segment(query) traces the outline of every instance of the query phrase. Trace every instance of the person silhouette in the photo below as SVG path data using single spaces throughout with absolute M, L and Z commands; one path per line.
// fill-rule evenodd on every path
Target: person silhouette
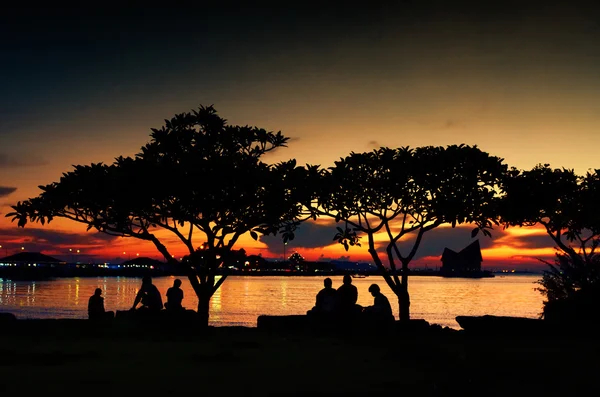
M 157 312 L 161 310 L 163 306 L 162 301 L 161 295 L 159 291 L 156 286 L 152 284 L 152 280 L 150 276 L 144 276 L 142 279 L 142 285 L 136 296 L 131 310 L 135 310 L 140 301 L 142 305 L 139 310 L 145 310 L 153 312 Z
M 329 278 L 325 278 L 324 283 L 324 288 L 317 293 L 315 306 L 308 312 L 311 314 L 333 314 L 337 310 L 338 306 L 338 293 L 336 289 L 332 288 L 332 280 Z
M 370 318 L 377 322 L 383 323 L 388 322 L 393 322 L 394 319 L 392 311 L 391 306 L 387 297 L 381 293 L 380 288 L 377 284 L 372 284 L 368 290 L 374 298 L 374 305 L 363 308 L 363 312 L 367 314 Z
M 105 310 L 104 303 L 104 299 L 101 295 L 103 291 L 99 288 L 96 288 L 94 294 L 89 298 L 88 305 L 88 316 L 90 320 L 97 320 L 110 318 L 114 318 L 114 312 L 111 311 L 107 312 Z
M 167 301 L 164 306 L 169 311 L 179 311 L 183 309 L 182 305 L 182 301 L 184 296 L 182 289 L 180 287 L 182 283 L 180 279 L 175 279 L 172 287 L 169 288 L 166 293 Z
M 344 315 L 349 315 L 358 312 L 362 309 L 361 306 L 356 304 L 358 296 L 358 291 L 357 287 L 352 284 L 352 279 L 350 275 L 346 274 L 343 278 L 343 284 L 337 289 L 338 295 L 338 300 L 340 313 Z

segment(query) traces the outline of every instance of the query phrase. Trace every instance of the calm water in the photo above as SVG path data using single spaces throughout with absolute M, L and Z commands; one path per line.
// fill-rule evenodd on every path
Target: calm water
M 499 275 L 494 278 L 468 279 L 414 276 L 409 279 L 409 291 L 411 295 L 411 317 L 454 328 L 460 328 L 454 318 L 459 315 L 495 315 L 537 318 L 541 312 L 543 297 L 535 288 L 539 275 Z M 0 279 L 0 311 L 13 313 L 19 318 L 87 318 L 87 303 L 95 288 L 102 287 L 106 310 L 129 310 L 142 280 L 138 278 L 122 277 L 97 278 L 67 278 L 48 281 L 14 281 Z M 212 297 L 210 322 L 214 325 L 256 326 L 257 317 L 262 314 L 279 315 L 303 314 L 314 305 L 316 293 L 322 288 L 324 277 L 255 277 L 231 276 Z M 397 318 L 398 306 L 395 296 L 381 277 L 370 276 L 366 278 L 352 280 L 359 290 L 358 303 L 364 306 L 372 304 L 373 299 L 367 290 L 370 284 L 377 283 L 390 301 Z M 197 300 L 187 280 L 183 277 L 184 307 L 196 310 Z M 172 285 L 174 277 L 163 277 L 152 280 L 163 294 Z M 334 287 L 341 285 L 342 276 L 332 276 Z

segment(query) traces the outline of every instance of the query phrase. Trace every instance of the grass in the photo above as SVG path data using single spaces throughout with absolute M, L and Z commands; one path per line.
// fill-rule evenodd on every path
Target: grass
M 342 335 L 268 332 L 254 328 L 210 328 L 206 331 L 187 328 L 167 330 L 119 326 L 95 326 L 85 321 L 20 320 L 16 325 L 3 327 L 0 336 L 0 381 L 5 395 L 32 393 L 79 395 L 164 395 L 189 393 L 232 396 L 241 395 L 345 395 L 442 396 L 449 395 L 487 396 L 542 395 L 592 395 L 599 390 L 596 380 L 599 368 L 600 341 L 591 336 L 577 338 L 556 336 L 522 337 L 503 335 L 493 337 L 469 336 L 462 332 L 443 331 L 420 333 Z

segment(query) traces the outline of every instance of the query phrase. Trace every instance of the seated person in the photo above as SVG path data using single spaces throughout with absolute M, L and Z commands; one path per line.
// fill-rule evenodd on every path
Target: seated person
M 141 310 L 156 312 L 160 311 L 163 307 L 161 295 L 157 287 L 152 284 L 151 276 L 144 276 L 142 280 L 142 285 L 136 296 L 131 310 L 135 310 L 137 306 L 141 301 L 142 305 L 139 310 Z
M 350 275 L 344 275 L 343 280 L 343 284 L 337 289 L 338 295 L 339 310 L 341 315 L 348 315 L 356 313 L 361 313 L 362 307 L 356 304 L 358 296 L 358 291 L 356 286 L 352 285 L 352 279 Z
M 88 315 L 89 319 L 94 320 L 113 318 L 115 313 L 111 311 L 107 312 L 105 311 L 104 302 L 104 298 L 101 296 L 102 292 L 101 288 L 96 288 L 94 294 L 89 298 L 88 305 Z
M 324 280 L 324 288 L 317 293 L 315 306 L 306 313 L 308 314 L 334 314 L 338 307 L 338 291 L 332 288 L 332 281 L 329 277 Z
M 374 298 L 374 305 L 363 308 L 363 312 L 370 318 L 378 322 L 393 322 L 394 319 L 392 311 L 391 306 L 387 297 L 380 292 L 380 287 L 376 284 L 372 284 L 368 290 Z
M 182 283 L 180 279 L 175 279 L 172 287 L 169 288 L 166 293 L 167 301 L 164 306 L 169 311 L 183 311 L 182 302 L 184 295 L 182 290 L 180 287 Z

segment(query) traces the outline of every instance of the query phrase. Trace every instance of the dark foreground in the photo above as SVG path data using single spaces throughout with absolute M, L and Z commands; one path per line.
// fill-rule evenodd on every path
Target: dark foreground
M 144 329 L 134 325 L 118 324 L 97 325 L 81 320 L 21 320 L 0 328 L 0 383 L 4 395 L 146 395 L 228 395 L 267 395 L 392 396 L 509 396 L 522 395 L 553 396 L 595 395 L 599 391 L 600 343 L 593 332 L 587 336 L 541 335 L 470 335 L 462 331 L 439 330 L 364 334 L 311 334 L 296 332 L 285 333 L 252 328 L 210 328 L 204 331 L 194 327 Z

